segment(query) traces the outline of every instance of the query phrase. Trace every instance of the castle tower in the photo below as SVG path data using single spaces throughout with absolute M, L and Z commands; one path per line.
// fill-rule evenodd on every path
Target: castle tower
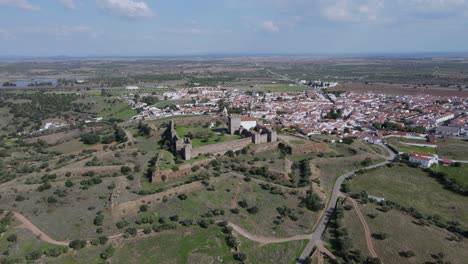
M 229 116 L 228 121 L 228 133 L 232 135 L 234 135 L 236 131 L 238 131 L 241 125 L 241 119 L 239 115 L 238 115 L 232 114 L 234 115 Z
M 268 136 L 268 142 L 276 142 L 277 140 L 277 132 L 274 130 L 269 130 L 267 134 Z

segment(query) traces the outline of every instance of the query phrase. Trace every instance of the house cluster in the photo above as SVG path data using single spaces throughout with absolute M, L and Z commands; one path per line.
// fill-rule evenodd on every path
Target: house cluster
M 450 97 L 443 97 L 428 95 L 416 95 L 394 96 L 370 93 L 361 93 L 323 94 L 321 90 L 312 89 L 302 92 L 268 92 L 244 91 L 232 88 L 212 87 L 196 87 L 192 88 L 183 88 L 165 93 L 162 97 L 176 100 L 184 99 L 191 103 L 178 104 L 162 109 L 142 103 L 136 103 L 128 98 L 128 102 L 141 112 L 132 119 L 154 119 L 182 115 L 197 115 L 221 112 L 218 106 L 221 99 L 233 109 L 241 109 L 244 115 L 258 119 L 273 121 L 280 126 L 287 128 L 296 128 L 304 134 L 309 136 L 316 134 L 339 134 L 343 135 L 351 132 L 359 136 L 360 129 L 390 122 L 395 125 L 408 130 L 417 128 L 421 133 L 434 130 L 437 134 L 455 136 L 468 134 L 468 100 L 454 96 Z M 371 135 L 379 137 L 375 130 Z

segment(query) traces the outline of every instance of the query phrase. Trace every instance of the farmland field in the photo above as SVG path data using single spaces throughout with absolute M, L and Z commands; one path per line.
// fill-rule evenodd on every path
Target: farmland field
M 440 157 L 445 158 L 457 160 L 468 160 L 468 151 L 467 153 L 468 145 L 468 141 L 466 140 L 461 140 L 449 139 L 441 138 L 443 139 L 438 139 L 437 143 L 438 149 L 438 153 Z
M 463 164 L 459 167 L 455 167 L 453 166 L 449 167 L 445 166 L 441 166 L 433 167 L 432 170 L 438 172 L 442 172 L 446 174 L 448 178 L 454 181 L 463 189 L 468 189 L 468 165 Z
M 373 170 L 364 174 L 356 176 L 350 181 L 351 186 L 351 190 L 354 194 L 365 190 L 369 195 L 383 197 L 387 200 L 392 201 L 407 207 L 412 207 L 418 210 L 422 213 L 430 215 L 438 215 L 447 222 L 454 219 L 460 222 L 462 226 L 468 226 L 468 212 L 465 205 L 468 201 L 468 197 L 457 194 L 447 190 L 433 178 L 429 177 L 427 173 L 418 168 L 413 168 L 400 164 L 396 166 Z

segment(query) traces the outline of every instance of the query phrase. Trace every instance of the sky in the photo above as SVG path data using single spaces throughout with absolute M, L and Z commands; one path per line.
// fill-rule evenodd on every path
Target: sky
M 0 0 L 0 56 L 157 56 L 225 54 L 342 54 L 460 52 L 468 52 L 468 0 Z

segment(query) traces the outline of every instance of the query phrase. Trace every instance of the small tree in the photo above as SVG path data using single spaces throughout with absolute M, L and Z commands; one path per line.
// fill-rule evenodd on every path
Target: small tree
M 414 257 L 415 255 L 416 254 L 412 251 L 403 251 L 399 252 L 399 255 L 406 258 Z
M 247 258 L 246 254 L 242 253 L 238 252 L 240 253 L 235 253 L 234 255 L 234 259 L 235 259 L 243 263 L 244 263 L 244 262 Z
M 76 250 L 79 250 L 85 247 L 87 243 L 85 240 L 74 240 L 69 243 L 69 247 Z
M 12 243 L 16 243 L 17 239 L 17 235 L 16 234 L 12 234 L 7 237 L 7 241 L 11 242 Z

